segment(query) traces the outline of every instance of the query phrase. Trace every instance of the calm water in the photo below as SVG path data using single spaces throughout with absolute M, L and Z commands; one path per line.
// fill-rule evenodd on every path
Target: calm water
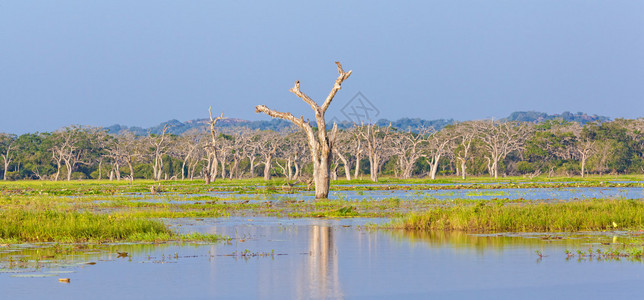
M 62 263 L 23 273 L 14 273 L 16 269 L 6 270 L 7 258 L 46 256 L 47 250 L 35 249 L 6 253 L 18 249 L 0 248 L 4 268 L 0 274 L 1 299 L 290 299 L 335 298 L 383 299 L 402 298 L 416 299 L 439 298 L 513 299 L 574 298 L 639 298 L 644 290 L 644 263 L 635 261 L 566 260 L 564 250 L 586 250 L 590 247 L 600 247 L 600 242 L 618 241 L 624 238 L 619 232 L 582 239 L 569 236 L 562 240 L 545 241 L 538 237 L 478 236 L 455 233 L 413 234 L 397 231 L 372 231 L 359 227 L 365 223 L 382 221 L 361 219 L 339 220 L 256 218 L 198 219 L 167 220 L 176 230 L 222 233 L 234 238 L 231 242 L 212 245 L 118 245 L 67 255 Z M 17 275 L 46 274 L 61 272 L 52 277 L 32 278 L 11 277 Z M 70 277 L 71 283 L 58 283 L 60 277 Z M 128 252 L 130 257 L 118 258 L 116 252 Z M 541 259 L 534 253 L 541 250 L 546 256 Z
M 497 189 L 475 189 L 421 190 L 394 190 L 388 191 L 382 190 L 360 191 L 331 191 L 328 199 L 361 200 L 380 200 L 389 198 L 412 199 L 432 198 L 441 200 L 462 199 L 488 200 L 495 199 L 506 199 L 547 200 L 551 199 L 562 200 L 591 199 L 599 198 L 604 199 L 620 198 L 629 199 L 644 199 L 644 188 L 640 187 L 585 187 L 581 188 L 519 188 Z M 303 191 L 290 194 L 242 194 L 231 192 L 213 192 L 205 194 L 216 198 L 258 201 L 290 199 L 311 201 L 315 199 L 314 192 Z M 167 194 L 162 197 L 137 196 L 141 201 L 154 202 L 180 203 L 191 200 L 193 196 L 204 196 L 204 194 L 183 195 Z

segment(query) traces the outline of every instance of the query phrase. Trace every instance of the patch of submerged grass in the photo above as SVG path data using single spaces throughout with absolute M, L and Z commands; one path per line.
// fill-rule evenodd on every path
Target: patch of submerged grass
M 60 242 L 64 243 L 130 241 L 143 242 L 180 240 L 184 237 L 171 231 L 160 221 L 121 215 L 94 214 L 87 212 L 70 212 L 50 210 L 34 211 L 14 210 L 0 211 L 0 241 L 5 243 L 28 242 Z M 188 239 L 201 238 L 200 240 L 211 240 L 215 237 L 189 236 Z
M 541 203 L 514 205 L 504 205 L 500 203 L 489 203 L 481 201 L 476 204 L 462 205 L 457 205 L 450 207 L 434 207 L 423 213 L 412 213 L 385 226 L 413 230 L 455 230 L 471 232 L 567 232 L 615 229 L 623 230 L 644 228 L 644 202 L 635 200 L 593 200 L 562 203 Z
M 201 241 L 202 242 L 217 242 L 222 240 L 226 241 L 230 241 L 230 238 L 222 235 L 214 234 L 207 234 L 194 232 L 192 233 L 185 234 L 180 236 L 180 241 L 187 242 Z

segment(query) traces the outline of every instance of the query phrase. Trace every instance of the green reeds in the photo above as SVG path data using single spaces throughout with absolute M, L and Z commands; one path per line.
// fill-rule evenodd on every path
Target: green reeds
M 65 243 L 88 242 L 132 241 L 143 242 L 177 240 L 182 240 L 182 236 L 174 233 L 170 230 L 160 221 L 121 215 L 94 214 L 87 212 L 71 212 L 50 210 L 34 211 L 14 210 L 0 211 L 0 239 L 4 242 L 61 242 Z M 187 239 L 212 240 L 212 237 L 189 236 Z
M 623 230 L 644 228 L 644 202 L 636 200 L 593 200 L 562 203 L 543 203 L 508 205 L 480 202 L 476 204 L 460 205 L 449 207 L 436 207 L 422 213 L 412 213 L 401 219 L 390 223 L 387 227 L 415 230 L 456 230 L 470 232 L 566 232 L 608 230 Z

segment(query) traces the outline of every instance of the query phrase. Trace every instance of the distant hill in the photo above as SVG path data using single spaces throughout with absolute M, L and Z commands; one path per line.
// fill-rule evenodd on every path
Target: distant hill
M 190 120 L 183 123 L 175 119 L 174 119 L 149 128 L 131 127 L 120 125 L 113 125 L 105 128 L 109 133 L 114 134 L 127 130 L 132 132 L 137 135 L 160 134 L 166 124 L 171 125 L 167 132 L 174 134 L 182 134 L 191 130 L 204 131 L 209 128 L 209 119 L 202 119 Z M 279 119 L 274 119 L 267 121 L 252 121 L 230 118 L 217 121 L 217 128 L 225 128 L 246 127 L 251 129 L 270 130 L 278 131 L 292 126 L 291 122 Z
M 131 131 L 137 135 L 160 134 L 166 124 L 171 125 L 167 133 L 178 134 L 182 134 L 191 130 L 206 131 L 208 128 L 208 119 L 197 119 L 184 122 L 173 119 L 150 128 L 132 127 L 121 125 L 113 125 L 105 128 L 110 133 L 115 134 L 126 130 Z M 526 112 L 514 112 L 507 117 L 500 120 L 530 122 L 536 123 L 559 118 L 567 121 L 576 122 L 583 124 L 590 122 L 599 121 L 599 122 L 610 121 L 609 117 L 593 115 L 592 116 L 579 112 L 575 114 L 568 112 L 550 115 L 546 113 L 531 111 Z M 280 130 L 291 127 L 293 125 L 288 121 L 277 119 L 258 121 L 253 121 L 231 118 L 227 118 L 217 122 L 217 128 L 227 128 L 244 127 L 252 129 L 269 130 Z M 439 130 L 457 121 L 450 119 L 425 120 L 418 118 L 404 118 L 394 121 L 383 119 L 378 120 L 376 124 L 380 126 L 386 126 L 390 125 L 401 130 L 406 130 L 410 129 L 414 131 L 421 127 L 432 127 Z M 355 124 L 347 121 L 338 122 L 338 129 L 346 129 L 351 127 Z M 331 127 L 332 123 L 327 125 Z
M 527 111 L 523 112 L 514 112 L 503 120 L 514 121 L 529 122 L 533 122 L 537 123 L 549 120 L 558 119 L 562 119 L 566 121 L 573 122 L 577 122 L 581 124 L 585 124 L 591 122 L 599 121 L 600 122 L 610 121 L 610 118 L 603 116 L 593 115 L 591 116 L 581 112 L 578 112 L 575 114 L 566 111 L 561 114 L 556 114 L 550 115 L 546 113 L 533 111 Z

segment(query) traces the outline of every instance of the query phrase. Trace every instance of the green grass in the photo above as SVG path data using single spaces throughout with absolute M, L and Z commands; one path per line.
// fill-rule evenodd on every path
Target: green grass
M 449 207 L 434 207 L 423 213 L 412 213 L 399 220 L 389 223 L 386 227 L 428 231 L 433 230 L 454 230 L 470 232 L 571 232 L 582 231 L 644 229 L 644 202 L 635 200 L 593 200 L 562 203 L 541 203 L 506 205 L 502 203 L 494 203 L 480 202 L 476 204 L 460 205 Z
M 215 236 L 197 235 L 184 237 L 171 231 L 160 221 L 128 216 L 120 214 L 95 214 L 88 212 L 72 212 L 49 210 L 31 211 L 17 210 L 0 211 L 0 241 L 7 243 L 28 242 L 60 242 L 64 243 L 95 242 L 100 243 L 105 242 L 124 241 L 150 242 L 188 239 L 209 240 L 218 239 Z
M 281 186 L 285 181 L 279 178 L 266 182 L 259 178 L 236 180 L 219 180 L 209 186 L 198 180 L 161 181 L 162 194 L 150 195 L 150 187 L 159 183 L 148 180 L 137 180 L 132 184 L 126 181 L 89 180 L 79 181 L 0 181 L 0 242 L 81 242 L 182 240 L 181 236 L 169 231 L 157 218 L 214 218 L 235 215 L 241 216 L 316 217 L 395 217 L 415 211 L 407 217 L 406 222 L 396 225 L 404 228 L 476 231 L 503 231 L 604 230 L 615 221 L 619 229 L 639 226 L 643 214 L 640 201 L 609 216 L 603 216 L 615 209 L 608 202 L 594 201 L 590 204 L 572 203 L 568 212 L 552 212 L 545 209 L 564 209 L 557 204 L 541 207 L 532 201 L 499 199 L 486 202 L 465 199 L 441 200 L 425 195 L 424 189 L 447 189 L 472 188 L 483 189 L 475 194 L 500 196 L 506 193 L 493 190 L 499 188 L 585 186 L 619 186 L 608 180 L 641 180 L 641 176 L 622 175 L 584 178 L 536 178 L 531 181 L 517 177 L 494 179 L 487 177 L 471 177 L 464 181 L 455 177 L 444 177 L 437 180 L 421 179 L 402 180 L 383 176 L 378 185 L 371 185 L 369 180 L 333 181 L 331 190 L 355 190 L 359 194 L 369 190 L 418 190 L 408 192 L 416 197 L 409 199 L 362 200 L 332 199 L 300 202 L 297 198 L 286 198 L 271 194 L 276 193 L 289 193 Z M 403 186 L 399 183 L 417 184 L 450 183 L 446 186 Z M 209 194 L 213 191 L 249 194 L 243 195 Z M 604 212 L 578 212 L 574 210 L 590 210 L 596 206 Z M 366 186 L 337 186 L 340 184 L 366 184 Z M 643 183 L 628 183 L 628 185 L 642 187 Z M 241 199 L 258 201 L 241 204 Z M 196 236 L 192 238 L 206 240 L 213 238 Z M 298 185 L 295 190 L 301 191 L 306 188 Z M 559 215 L 566 215 L 567 219 L 558 220 Z M 475 184 L 492 181 L 496 184 Z M 460 183 L 474 183 L 474 185 L 464 185 Z

